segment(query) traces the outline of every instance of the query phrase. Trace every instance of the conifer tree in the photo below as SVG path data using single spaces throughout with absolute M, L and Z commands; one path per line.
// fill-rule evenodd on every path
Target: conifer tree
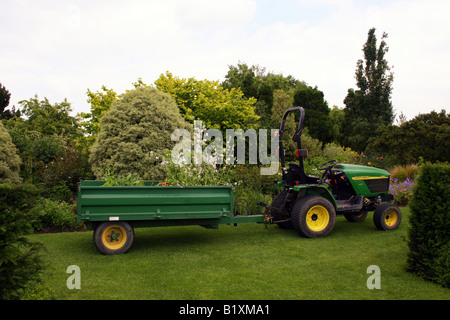
M 377 49 L 377 39 L 375 33 L 375 27 L 369 30 L 367 40 L 363 47 L 364 59 L 358 60 L 355 75 L 358 90 L 350 89 L 344 101 L 345 107 L 344 111 L 345 113 L 344 122 L 342 126 L 342 139 L 341 143 L 357 151 L 364 151 L 368 140 L 379 127 L 393 123 L 394 115 L 391 99 L 393 75 L 385 58 L 388 48 L 386 43 L 387 33 L 383 33 L 379 47 Z

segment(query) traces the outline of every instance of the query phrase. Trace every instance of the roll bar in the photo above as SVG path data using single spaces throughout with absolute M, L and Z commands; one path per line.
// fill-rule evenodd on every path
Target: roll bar
M 303 168 L 303 163 L 302 158 L 306 156 L 306 150 L 301 149 L 301 134 L 302 134 L 305 112 L 303 108 L 299 106 L 295 106 L 297 107 L 290 108 L 286 110 L 282 118 L 279 131 L 279 154 L 282 168 L 286 167 L 285 166 L 285 161 L 284 157 L 285 155 L 285 151 L 283 147 L 282 138 L 284 133 L 284 129 L 287 116 L 292 112 L 299 111 L 300 116 L 297 128 L 292 140 L 297 143 L 297 155 L 300 159 L 300 164 Z

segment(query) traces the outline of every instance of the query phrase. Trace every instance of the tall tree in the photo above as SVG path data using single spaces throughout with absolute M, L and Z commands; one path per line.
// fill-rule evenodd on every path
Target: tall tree
M 10 119 L 15 116 L 20 117 L 21 113 L 20 114 L 20 110 L 16 110 L 14 106 L 13 106 L 12 110 L 8 110 L 6 108 L 8 107 L 10 100 L 11 94 L 0 82 L 0 119 L 4 119 L 6 120 Z
M 364 151 L 368 140 L 376 129 L 384 125 L 392 124 L 394 118 L 394 114 L 391 99 L 393 75 L 384 55 L 388 52 L 388 47 L 385 40 L 388 36 L 387 33 L 383 33 L 380 44 L 377 49 L 377 39 L 375 33 L 376 28 L 371 28 L 368 33 L 368 37 L 366 42 L 363 47 L 364 59 L 358 60 L 355 74 L 357 90 L 349 89 L 346 98 L 344 99 L 345 109 L 345 113 L 344 122 L 342 128 L 342 139 L 341 143 L 357 151 Z
M 4 112 L 6 107 L 9 105 L 11 93 L 0 83 L 0 115 L 3 115 Z
M 333 127 L 329 116 L 330 110 L 326 101 L 325 101 L 323 92 L 317 89 L 317 87 L 313 88 L 308 86 L 309 87 L 301 87 L 296 90 L 294 94 L 294 105 L 303 107 L 305 110 L 305 116 L 304 125 L 308 130 L 310 136 L 324 143 L 328 143 L 332 141 L 333 137 Z

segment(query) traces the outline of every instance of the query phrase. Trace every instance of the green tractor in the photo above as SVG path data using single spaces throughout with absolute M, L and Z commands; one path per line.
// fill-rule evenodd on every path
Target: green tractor
M 260 204 L 270 211 L 272 222 L 283 228 L 293 228 L 302 236 L 309 238 L 329 236 L 334 227 L 337 214 L 343 214 L 349 222 L 359 222 L 365 219 L 369 211 L 374 211 L 373 220 L 376 227 L 381 230 L 393 230 L 398 228 L 401 222 L 401 212 L 397 206 L 391 203 L 393 196 L 389 194 L 389 186 L 390 176 L 388 172 L 377 168 L 348 164 L 341 164 L 336 160 L 331 160 L 320 165 L 318 169 L 323 171 L 322 178 L 305 174 L 303 160 L 308 154 L 307 149 L 302 149 L 301 138 L 305 113 L 303 108 L 299 107 L 287 109 L 281 121 L 279 133 L 279 153 L 282 171 L 282 181 L 274 181 L 283 190 L 273 199 L 271 206 L 261 203 Z M 295 111 L 300 111 L 298 126 L 292 140 L 297 143 L 297 153 L 298 163 L 289 163 L 287 168 L 285 164 L 285 152 L 282 141 L 285 123 L 288 114 Z

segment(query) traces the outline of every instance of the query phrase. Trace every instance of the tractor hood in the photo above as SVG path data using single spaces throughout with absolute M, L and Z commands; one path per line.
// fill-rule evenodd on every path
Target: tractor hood
M 354 180 L 361 180 L 378 178 L 381 179 L 385 178 L 389 178 L 390 175 L 388 171 L 382 169 L 371 167 L 359 165 L 347 164 L 337 164 L 333 169 L 341 170 L 346 174 L 349 179 L 351 178 Z
M 389 188 L 390 173 L 382 169 L 358 165 L 346 164 L 337 164 L 332 170 L 338 170 L 344 172 L 349 181 L 353 187 L 356 193 L 364 196 L 365 197 L 371 197 L 388 194 Z

